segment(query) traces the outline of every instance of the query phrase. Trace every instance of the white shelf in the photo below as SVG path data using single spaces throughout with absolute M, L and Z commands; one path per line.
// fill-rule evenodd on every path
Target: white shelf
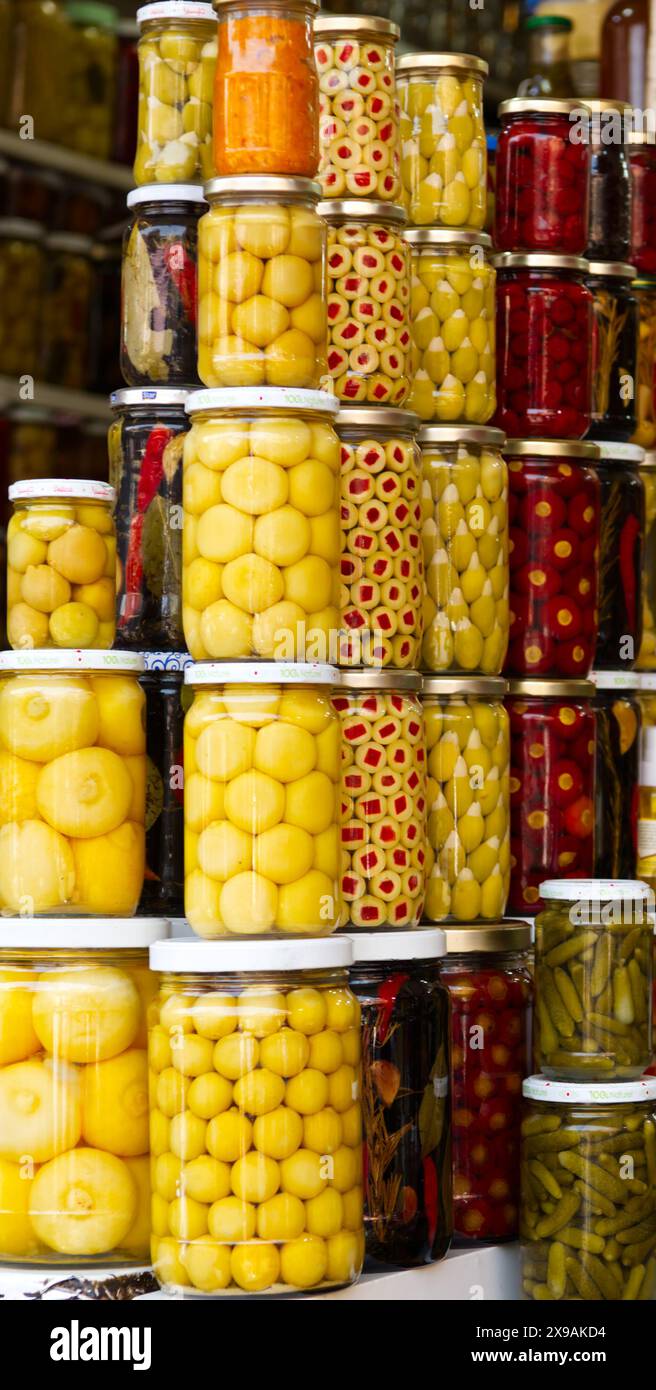
M 104 161 L 80 154 L 63 146 L 34 139 L 23 139 L 11 131 L 0 129 L 0 153 L 10 158 L 31 163 L 90 182 L 100 184 L 118 191 L 129 191 L 134 185 L 132 167 Z
M 36 381 L 34 385 L 34 397 L 29 400 L 22 399 L 19 393 L 19 378 L 0 376 L 0 411 L 18 407 L 52 411 L 61 424 L 73 424 L 79 421 L 95 420 L 109 423 L 112 417 L 108 397 L 57 387 Z

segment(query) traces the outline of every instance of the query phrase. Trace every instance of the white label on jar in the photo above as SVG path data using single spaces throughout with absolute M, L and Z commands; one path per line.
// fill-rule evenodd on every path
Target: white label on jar
M 639 819 L 637 829 L 637 840 L 638 856 L 641 858 L 647 858 L 656 854 L 656 820 L 648 819 Z

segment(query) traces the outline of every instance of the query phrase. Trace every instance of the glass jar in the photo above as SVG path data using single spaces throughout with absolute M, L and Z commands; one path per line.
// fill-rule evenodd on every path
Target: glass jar
M 133 215 L 124 232 L 122 261 L 120 367 L 123 378 L 128 385 L 140 387 L 162 382 L 175 386 L 192 385 L 196 380 L 197 281 L 198 221 L 206 207 L 201 186 L 164 184 L 143 186 L 128 193 L 127 204 Z
M 638 689 L 641 718 L 638 781 L 637 862 L 636 876 L 648 884 L 656 893 L 656 674 L 646 673 L 633 676 Z
M 185 718 L 184 743 L 185 791 L 185 913 L 195 933 L 206 938 L 233 935 L 323 936 L 335 930 L 340 921 L 341 901 L 339 879 L 339 799 L 340 753 L 339 723 L 330 695 L 338 677 L 336 668 L 320 664 L 225 664 L 206 662 L 186 668 L 185 683 L 196 691 Z
M 630 130 L 628 150 L 631 180 L 631 237 L 630 260 L 635 265 L 640 276 L 653 276 L 656 272 L 656 215 L 654 211 L 654 203 L 656 199 L 656 136 L 643 134 L 636 130 Z
M 26 112 L 30 115 L 32 123 L 31 138 L 57 143 L 63 139 L 69 98 L 66 79 L 71 31 L 71 26 L 63 5 L 57 0 L 21 0 L 15 7 L 12 34 L 12 76 L 9 101 L 9 127 L 14 134 L 20 134 Z
M 0 1220 L 0 1257 L 13 1265 L 25 1262 L 48 1269 L 74 1264 L 80 1270 L 149 1264 L 150 1196 L 146 1011 L 157 989 L 148 967 L 148 946 L 167 934 L 167 922 L 151 918 L 140 921 L 57 920 L 0 925 L 0 1155 L 3 1199 Z
M 362 1092 L 364 1135 L 364 1181 L 366 1258 L 371 1270 L 388 1266 L 408 1268 L 431 1263 L 446 1256 L 452 1236 L 451 1154 L 449 1100 L 449 996 L 439 977 L 439 959 L 445 955 L 444 935 L 439 929 L 407 932 L 357 933 L 351 937 L 354 959 L 349 980 L 362 1012 Z
M 56 477 L 59 470 L 58 454 L 60 443 L 60 433 L 54 412 L 42 410 L 26 402 L 11 409 L 8 419 L 9 435 L 7 458 L 2 470 L 6 477 L 9 486 L 16 482 L 45 477 Z
M 509 787 L 510 743 L 508 715 L 503 703 L 508 683 L 494 678 L 458 678 L 424 677 L 422 696 L 425 724 L 428 777 L 426 795 L 428 810 L 425 915 L 430 921 L 496 919 L 504 914 L 509 889 L 510 861 L 510 810 Z
M 632 440 L 646 449 L 652 449 L 656 444 L 656 279 L 635 279 L 632 287 L 638 303 L 639 324 L 638 329 L 636 387 L 636 427 Z
M 341 718 L 341 800 L 342 894 L 344 906 L 341 924 L 359 928 L 416 927 L 421 920 L 424 899 L 426 855 L 426 751 L 423 713 L 419 694 L 422 679 L 415 671 L 343 671 L 333 703 Z
M 511 799 L 511 873 L 509 910 L 528 916 L 541 909 L 540 884 L 551 875 L 578 878 L 592 874 L 594 862 L 594 784 L 596 745 L 596 716 L 592 701 L 594 685 L 584 680 L 558 681 L 532 679 L 511 681 L 508 702 L 511 743 L 510 795 Z
M 218 175 L 284 175 L 314 178 L 319 164 L 319 81 L 312 48 L 312 22 L 320 0 L 260 0 L 246 5 L 243 0 L 214 0 L 218 19 L 218 54 L 214 95 L 213 165 Z
M 339 413 L 336 424 L 341 444 L 341 628 L 339 656 L 340 666 L 417 667 L 419 658 L 423 619 L 423 565 L 421 544 L 420 457 L 415 437 L 419 420 L 409 412 L 386 408 L 362 409 L 348 407 Z
M 117 495 L 116 511 L 118 570 L 117 616 L 117 645 L 134 650 L 183 650 L 181 582 L 182 558 L 182 452 L 188 423 L 185 411 L 186 391 L 168 388 L 130 388 L 115 392 L 110 399 L 115 418 L 108 431 L 109 474 Z
M 519 98 L 500 103 L 499 112 L 502 126 L 497 145 L 495 246 L 501 251 L 554 253 L 570 256 L 582 256 L 588 240 L 589 192 L 589 121 L 585 107 L 575 98 Z
M 0 374 L 10 376 L 36 375 L 39 364 L 40 337 L 45 266 L 43 246 L 44 230 L 39 224 L 20 218 L 0 218 L 0 293 L 2 301 L 2 313 L 0 321 Z
M 401 232 L 407 219 L 403 209 L 381 203 L 336 200 L 320 203 L 317 212 L 328 224 L 327 274 L 328 370 L 336 396 L 348 404 L 402 405 L 411 387 L 410 283 L 408 246 Z
M 146 739 L 146 813 L 145 876 L 139 907 L 139 914 L 161 913 L 170 918 L 183 918 L 184 912 L 183 718 L 183 673 L 192 660 L 186 653 L 152 651 L 144 653 L 145 670 L 140 682 L 145 694 Z
M 66 11 L 71 27 L 67 51 L 65 128 L 63 134 L 63 143 L 82 154 L 105 160 L 110 158 L 116 94 L 117 42 L 116 28 L 118 13 L 114 6 L 94 0 L 67 0 Z
M 2 781 L 0 844 L 0 915 L 17 917 L 50 915 L 129 916 L 135 912 L 142 889 L 144 868 L 145 737 L 144 696 L 137 679 L 143 668 L 143 657 L 132 653 L 77 651 L 0 652 L 0 774 Z
M 88 480 L 41 478 L 13 484 L 8 491 L 14 510 L 8 526 L 7 583 L 7 628 L 10 645 L 15 648 L 111 648 L 115 633 L 115 595 L 116 539 L 112 513 L 115 501 L 114 489 L 107 484 Z
M 595 466 L 600 485 L 599 581 L 598 595 L 599 628 L 594 661 L 594 667 L 602 670 L 633 669 L 642 640 L 641 582 L 643 569 L 643 543 L 645 532 L 645 493 L 639 470 L 644 454 L 637 445 L 600 441 L 597 446 L 599 453 Z
M 559 255 L 506 253 L 493 259 L 497 269 L 497 410 L 495 422 L 510 437 L 582 438 L 591 425 L 593 350 L 595 326 L 592 294 L 584 282 L 589 263 L 579 257 Z
M 212 177 L 212 107 L 216 58 L 216 22 L 211 5 L 193 0 L 157 0 L 137 10 L 136 16 L 140 31 L 138 46 L 139 73 L 138 128 L 134 175 L 135 184 L 201 182 Z
M 139 73 L 138 48 L 139 26 L 134 18 L 119 19 L 116 30 L 118 43 L 116 85 L 116 100 L 114 110 L 114 129 L 112 139 L 112 159 L 118 163 L 133 165 L 136 153 L 138 118 Z
M 648 0 L 616 0 L 606 12 L 601 32 L 601 93 L 607 97 L 617 95 L 633 106 L 641 108 L 646 104 L 645 84 L 648 23 Z
M 401 193 L 400 170 L 399 116 L 395 79 L 395 48 L 400 36 L 399 26 L 389 20 L 364 14 L 360 16 L 323 15 L 314 22 L 314 53 L 319 80 L 319 137 L 320 153 L 319 178 L 325 198 L 373 198 L 399 202 Z
M 489 70 L 487 62 L 470 54 L 442 53 L 408 53 L 399 58 L 396 67 L 400 107 L 401 167 L 403 198 L 412 225 L 483 228 L 486 216 L 486 140 L 483 119 L 483 80 Z
M 519 1152 L 522 1082 L 530 1068 L 531 1048 L 532 984 L 530 966 L 531 927 L 523 923 L 497 922 L 485 928 L 477 924 L 446 928 L 447 957 L 441 962 L 440 974 L 451 998 L 451 1084 L 454 1234 L 465 1240 L 500 1242 L 517 1238 L 519 1203 Z
M 63 183 L 63 187 L 57 203 L 57 227 L 68 232 L 93 237 L 97 235 L 111 223 L 113 217 L 119 217 L 121 213 L 118 191 L 95 182 L 86 182 L 80 179 L 72 179 Z
M 636 273 L 634 267 L 617 263 L 590 262 L 586 283 L 592 293 L 595 324 L 595 357 L 592 383 L 591 438 L 628 440 L 633 435 L 636 425 L 636 380 L 638 325 L 638 301 L 631 291 L 631 283 Z
M 67 233 L 54 233 L 46 238 L 44 245 L 46 270 L 42 303 L 40 368 L 43 378 L 51 384 L 75 390 L 84 390 L 88 384 L 91 315 L 94 280 L 91 257 L 92 243 L 89 238 Z
M 211 207 L 199 223 L 198 376 L 209 387 L 318 387 L 326 367 L 326 225 L 316 212 L 320 186 L 305 179 L 260 176 L 210 180 L 203 192 Z
M 65 186 L 63 176 L 42 166 L 8 162 L 3 174 L 3 212 L 9 216 L 36 222 L 43 226 L 60 225 L 61 205 Z
M 413 378 L 409 405 L 423 421 L 484 423 L 490 419 L 496 409 L 495 306 L 496 273 L 489 261 L 490 238 L 482 233 L 434 228 L 411 229 L 406 235 L 413 251 L 410 308 L 413 348 Z
M 585 677 L 592 666 L 598 638 L 599 543 L 601 490 L 594 466 L 600 455 L 599 447 L 590 443 L 510 439 L 506 445 L 510 484 L 510 641 L 505 673 L 521 676 Z
M 655 1202 L 653 1145 L 656 1116 L 656 1081 L 646 1080 L 605 1086 L 551 1082 L 535 1075 L 523 1084 L 525 1098 L 522 1124 L 521 1255 L 524 1293 L 528 1299 L 571 1301 L 653 1301 L 656 1296 L 656 1235 L 651 1217 Z
M 643 483 L 645 511 L 642 560 L 643 568 L 641 579 L 642 605 L 642 640 L 636 665 L 639 671 L 650 671 L 656 669 L 656 452 L 644 453 L 638 465 L 638 471 Z
M 338 406 L 336 399 L 321 392 L 270 390 L 194 392 L 186 404 L 192 421 L 184 452 L 183 622 L 186 644 L 195 660 L 217 659 L 334 660 L 338 652 L 339 606 L 339 444 L 333 422 Z
M 631 182 L 625 132 L 625 122 L 630 108 L 622 101 L 585 97 L 585 106 L 591 114 L 590 127 L 590 203 L 587 245 L 585 255 L 592 260 L 623 262 L 629 261 L 631 231 Z
M 91 392 L 105 395 L 110 393 L 116 379 L 116 343 L 120 342 L 121 326 L 120 294 L 121 280 L 121 240 L 112 240 L 94 242 L 91 251 L 93 286 L 91 305 L 88 379 L 88 387 Z
M 631 671 L 595 670 L 593 677 L 596 689 L 594 704 L 597 731 L 595 781 L 595 844 L 594 875 L 599 878 L 632 879 L 636 876 L 639 759 L 641 714 L 636 688 L 636 677 Z
M 161 973 L 159 995 L 149 1012 L 149 1058 L 154 1081 L 151 1103 L 151 1153 L 153 1161 L 152 1256 L 156 1277 L 167 1291 L 211 1294 L 308 1292 L 351 1283 L 358 1278 L 364 1257 L 359 1003 L 348 986 L 351 942 L 343 938 L 324 941 L 194 943 L 182 940 L 159 943 L 150 950 L 150 968 Z

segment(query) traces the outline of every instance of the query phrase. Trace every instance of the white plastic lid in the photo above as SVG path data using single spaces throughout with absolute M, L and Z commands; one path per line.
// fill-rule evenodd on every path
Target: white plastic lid
M 613 671 L 596 670 L 590 673 L 589 679 L 593 681 L 598 690 L 624 690 L 634 692 L 638 689 L 640 678 L 635 672 L 629 670 Z
M 656 726 L 647 725 L 642 727 L 640 732 L 638 786 L 648 788 L 656 786 Z
M 634 672 L 633 675 L 636 688 L 640 691 L 645 690 L 649 691 L 656 690 L 656 671 L 652 672 Z
M 287 388 L 264 387 L 260 388 L 222 388 L 193 391 L 186 400 L 186 412 L 190 414 L 208 411 L 266 409 L 283 409 L 291 411 L 319 412 L 333 417 L 339 412 L 340 403 L 337 397 L 322 391 Z
M 109 651 L 73 649 L 62 650 L 42 649 L 0 651 L 0 671 L 20 672 L 27 671 L 79 671 L 135 673 L 140 674 L 144 669 L 144 659 L 143 654 L 113 650 Z
M 164 673 L 168 671 L 182 672 L 192 663 L 192 659 L 188 652 L 150 651 L 143 654 L 145 672 Z
M 599 459 L 620 462 L 624 461 L 639 464 L 644 461 L 645 451 L 641 446 L 632 443 L 605 441 L 593 440 L 599 452 Z
M 540 896 L 546 899 L 561 901 L 589 901 L 602 902 L 614 900 L 641 901 L 652 897 L 652 891 L 646 883 L 635 880 L 613 880 L 612 879 L 565 879 L 544 881 L 539 886 Z
M 127 196 L 126 203 L 128 208 L 155 202 L 182 202 L 205 203 L 202 186 L 197 184 L 172 184 L 153 184 L 143 185 L 130 191 Z
M 136 13 L 136 20 L 139 25 L 153 20 L 174 18 L 203 20 L 211 22 L 216 20 L 212 5 L 208 3 L 202 3 L 198 0 L 158 0 L 158 3 L 152 3 L 139 8 Z
M 352 943 L 354 963 L 437 959 L 446 955 L 446 940 L 444 932 L 440 929 L 419 929 L 400 931 L 354 932 L 348 934 Z
M 339 684 L 340 673 L 336 667 L 321 663 L 284 663 L 280 662 L 240 663 L 199 662 L 190 664 L 185 670 L 185 684 L 193 686 L 206 685 L 251 684 L 276 684 L 321 685 L 334 686 Z
M 131 949 L 146 948 L 169 936 L 170 924 L 166 918 L 70 918 L 48 917 L 44 918 L 15 918 L 0 923 L 0 950 L 34 948 L 66 949 L 107 948 Z
M 656 1077 L 643 1078 L 632 1082 L 603 1084 L 594 1082 L 578 1083 L 563 1081 L 552 1081 L 542 1076 L 535 1075 L 524 1080 L 522 1090 L 524 1098 L 555 1103 L 594 1104 L 621 1103 L 634 1105 L 642 1101 L 656 1101 Z
M 225 940 L 215 941 L 176 939 L 159 941 L 150 948 L 150 966 L 152 970 L 176 973 L 236 973 L 285 972 L 349 967 L 353 962 L 353 949 L 349 937 L 341 935 L 301 940 L 289 939 Z
M 60 498 L 101 501 L 113 506 L 116 498 L 115 489 L 109 484 L 93 480 L 82 480 L 59 478 L 38 478 L 15 482 L 8 489 L 9 501 Z

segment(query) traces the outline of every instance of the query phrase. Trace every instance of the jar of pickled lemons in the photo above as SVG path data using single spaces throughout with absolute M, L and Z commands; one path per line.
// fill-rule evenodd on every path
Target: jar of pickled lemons
M 321 936 L 336 930 L 340 917 L 338 812 L 339 808 L 340 727 L 330 694 L 339 677 L 336 668 L 319 664 L 243 664 L 198 663 L 185 669 L 185 684 L 195 692 L 184 727 L 185 913 L 194 931 L 206 938 L 233 935 Z
M 487 62 L 470 54 L 438 53 L 409 53 L 398 59 L 396 70 L 400 105 L 401 175 L 405 205 L 408 209 L 411 224 L 417 226 L 438 225 L 481 228 L 485 225 L 487 197 L 487 155 L 483 111 L 483 79 L 489 71 Z
M 491 238 L 484 233 L 433 228 L 410 229 L 405 235 L 412 248 L 412 267 L 410 311 L 413 346 L 413 375 L 409 406 L 424 421 L 484 424 L 493 416 L 496 406 L 495 306 L 496 272 L 489 261 Z
M 333 422 L 339 402 L 323 392 L 268 388 L 193 392 L 186 402 L 192 424 L 185 441 L 183 464 L 183 622 L 186 645 L 195 660 L 261 658 L 287 661 L 336 660 L 339 623 L 339 443 Z
M 212 107 L 217 48 L 216 22 L 211 4 L 190 0 L 158 0 L 139 9 L 136 15 L 140 30 L 138 46 L 139 74 L 138 129 L 134 174 L 135 184 L 200 182 L 212 176 Z
M 321 186 L 308 179 L 264 175 L 211 179 L 203 191 L 210 208 L 199 224 L 198 376 L 205 385 L 213 387 L 318 387 L 326 370 L 326 225 L 317 212 Z
M 149 1012 L 149 1054 L 151 1078 L 152 1258 L 155 1275 L 165 1290 L 182 1294 L 310 1292 L 353 1283 L 360 1274 L 364 1255 L 360 1075 L 360 1008 L 347 979 L 354 952 L 348 938 L 296 942 L 159 942 L 150 950 L 151 969 L 161 973 L 159 993 Z
M 147 1009 L 156 991 L 156 979 L 148 970 L 148 947 L 168 933 L 164 919 L 94 920 L 53 919 L 0 925 L 0 1258 L 3 1262 L 36 1264 L 47 1270 L 72 1264 L 81 1269 L 111 1268 L 119 1278 L 123 1268 L 149 1264 L 150 1204 L 147 1037 Z
M 0 916 L 43 916 L 47 915 L 130 916 L 136 911 L 143 883 L 146 764 L 144 697 L 138 678 L 144 667 L 143 656 L 125 652 L 21 651 L 0 653 Z
M 7 629 L 10 646 L 20 649 L 42 648 L 111 648 L 115 634 L 116 572 L 116 538 L 112 512 L 116 496 L 113 486 L 92 480 L 41 478 L 12 483 L 8 492 L 14 510 L 7 529 Z

